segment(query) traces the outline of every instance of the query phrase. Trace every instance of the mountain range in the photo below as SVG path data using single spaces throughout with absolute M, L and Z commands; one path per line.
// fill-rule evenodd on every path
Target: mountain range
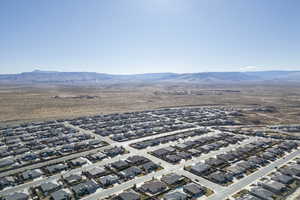
M 91 72 L 68 72 L 46 71 L 35 70 L 31 72 L 25 72 L 17 74 L 0 74 L 0 83 L 14 84 L 37 83 L 50 83 L 79 84 L 104 83 L 102 84 L 119 83 L 156 83 L 160 82 L 181 83 L 247 83 L 268 82 L 268 83 L 275 82 L 300 82 L 300 71 L 267 71 L 245 72 L 212 72 L 190 73 L 149 73 L 143 74 L 119 75 Z

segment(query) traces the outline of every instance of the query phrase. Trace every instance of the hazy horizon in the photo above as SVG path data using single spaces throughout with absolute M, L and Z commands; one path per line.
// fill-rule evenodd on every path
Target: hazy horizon
M 43 72 L 41 73 L 47 72 L 45 73 L 49 72 L 67 73 L 97 73 L 101 74 L 118 75 L 133 75 L 152 74 L 165 74 L 169 73 L 176 74 L 187 74 L 206 73 L 234 73 L 239 72 L 243 73 L 260 72 L 277 72 L 275 71 L 282 72 L 287 72 L 300 71 L 300 69 L 290 70 L 282 70 L 278 69 L 270 70 L 263 70 L 237 71 L 214 71 L 196 72 L 185 72 L 181 73 L 168 71 L 162 72 L 155 72 L 137 73 L 108 73 L 89 71 L 65 71 L 53 70 L 49 70 L 33 69 L 32 71 L 28 71 L 13 73 L 9 73 L 3 74 L 5 73 L 0 73 L 0 75 L 10 75 L 26 73 L 39 72 Z

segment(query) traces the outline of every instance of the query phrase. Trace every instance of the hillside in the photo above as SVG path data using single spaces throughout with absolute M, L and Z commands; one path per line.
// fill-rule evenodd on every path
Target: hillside
M 16 84 L 31 83 L 58 83 L 85 84 L 101 83 L 105 84 L 118 83 L 142 83 L 165 82 L 178 83 L 182 82 L 195 83 L 236 83 L 267 82 L 300 82 L 300 71 L 269 71 L 247 72 L 214 72 L 192 73 L 179 74 L 173 73 L 152 73 L 144 74 L 122 75 L 116 75 L 91 72 L 67 72 L 45 71 L 34 70 L 36 71 L 17 74 L 0 75 L 0 83 Z

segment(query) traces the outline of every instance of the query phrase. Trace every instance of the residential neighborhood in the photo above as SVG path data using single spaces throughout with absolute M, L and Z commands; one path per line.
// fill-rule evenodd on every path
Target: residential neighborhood
M 297 137 L 291 137 L 284 133 L 290 132 L 289 126 L 267 127 L 258 127 L 241 123 L 238 118 L 240 110 L 236 110 L 230 107 L 188 107 L 184 108 L 171 108 L 128 113 L 113 114 L 52 121 L 23 124 L 1 128 L 0 153 L 0 198 L 4 200 L 33 200 L 42 199 L 59 200 L 92 199 L 137 200 L 148 199 L 177 200 L 186 199 L 231 200 L 256 199 L 260 200 L 271 199 L 283 199 L 300 188 L 300 158 L 299 141 Z M 276 138 L 270 131 L 278 131 Z M 292 124 L 291 128 L 294 132 L 296 126 Z

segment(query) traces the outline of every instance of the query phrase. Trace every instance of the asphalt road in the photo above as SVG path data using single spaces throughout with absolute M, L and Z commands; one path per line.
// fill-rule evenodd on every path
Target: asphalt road
M 131 154 L 123 154 L 125 155 L 120 155 L 113 158 L 107 158 L 99 162 L 92 164 L 87 165 L 82 167 L 67 171 L 59 173 L 60 174 L 53 175 L 49 177 L 43 177 L 39 178 L 27 183 L 10 188 L 4 190 L 0 192 L 0 195 L 5 195 L 10 194 L 14 192 L 21 191 L 30 187 L 32 187 L 40 185 L 40 184 L 45 182 L 59 179 L 62 175 L 65 176 L 67 175 L 80 173 L 87 170 L 97 166 L 101 166 L 117 161 L 121 159 L 125 159 L 133 155 Z
M 231 145 L 225 148 L 205 154 L 199 157 L 193 158 L 192 160 L 184 161 L 176 165 L 171 164 L 156 157 L 149 154 L 148 152 L 164 147 L 177 144 L 177 143 L 220 133 L 220 131 L 216 130 L 202 135 L 179 140 L 140 150 L 138 150 L 129 146 L 130 144 L 146 140 L 188 131 L 192 131 L 203 127 L 198 126 L 191 128 L 168 132 L 123 142 L 117 142 L 112 140 L 108 137 L 104 137 L 87 130 L 82 129 L 76 126 L 74 126 L 66 122 L 65 125 L 76 129 L 83 133 L 91 134 L 96 138 L 105 141 L 111 145 L 109 146 L 88 151 L 77 153 L 42 163 L 35 164 L 6 172 L 0 173 L 0 177 L 8 176 L 9 175 L 31 169 L 39 168 L 48 165 L 57 163 L 90 154 L 109 147 L 112 145 L 123 146 L 130 153 L 112 158 L 106 159 L 96 163 L 87 165 L 80 168 L 78 168 L 49 177 L 40 178 L 30 182 L 1 191 L 0 195 L 10 194 L 17 191 L 22 191 L 31 187 L 37 186 L 45 182 L 59 179 L 62 175 L 66 175 L 76 173 L 81 173 L 82 171 L 90 169 L 96 166 L 101 166 L 121 159 L 125 159 L 130 156 L 135 155 L 140 155 L 145 157 L 160 165 L 165 169 L 159 170 L 161 171 L 151 173 L 117 185 L 112 188 L 106 189 L 101 189 L 101 188 L 94 193 L 82 199 L 91 200 L 102 199 L 111 195 L 116 194 L 131 187 L 135 184 L 141 184 L 152 179 L 153 177 L 158 178 L 163 175 L 173 172 L 183 175 L 195 181 L 204 186 L 214 190 L 215 193 L 206 199 L 213 200 L 220 200 L 225 199 L 251 184 L 272 171 L 277 167 L 285 164 L 300 154 L 300 150 L 295 151 L 280 159 L 260 169 L 254 173 L 246 177 L 227 187 L 219 185 L 184 170 L 184 166 L 188 166 L 206 159 L 231 150 L 237 147 L 245 145 L 256 140 L 261 139 L 256 137 L 250 137 L 239 144 Z M 192 123 L 183 122 L 190 125 Z
M 112 188 L 104 190 L 101 189 L 95 193 L 92 194 L 82 199 L 86 200 L 89 200 L 102 199 L 107 197 L 113 194 L 116 194 L 121 192 L 132 187 L 134 184 L 138 185 L 151 180 L 153 177 L 156 178 L 168 173 L 170 172 L 167 170 L 161 170 L 157 172 L 153 172 L 144 176 L 136 178 L 132 180 L 126 182 L 122 184 L 115 186 Z
M 218 200 L 225 199 L 241 190 L 247 186 L 258 180 L 264 176 L 275 170 L 276 167 L 279 167 L 283 165 L 300 155 L 300 150 L 297 150 L 293 152 L 282 158 L 277 160 L 262 168 L 248 176 L 247 176 L 235 183 L 221 190 L 214 195 L 208 198 L 208 200 Z
M 148 154 L 148 152 L 165 146 L 169 146 L 171 144 L 176 144 L 183 141 L 170 142 L 172 143 L 163 144 L 143 150 L 138 150 L 131 147 L 127 145 L 123 145 L 126 149 L 130 151 L 130 153 L 125 155 L 118 156 L 114 158 L 110 159 L 106 159 L 100 162 L 86 166 L 86 167 L 79 168 L 60 174 L 52 176 L 48 178 L 37 179 L 37 180 L 8 189 L 0 192 L 1 195 L 9 194 L 9 193 L 17 191 L 21 191 L 27 188 L 37 186 L 44 182 L 60 179 L 61 175 L 65 175 L 75 173 L 80 173 L 84 170 L 87 170 L 95 166 L 104 165 L 121 159 L 125 159 L 130 156 L 135 155 L 141 155 L 148 158 L 153 161 L 160 164 L 164 169 L 160 171 L 155 173 L 155 177 L 165 174 L 170 173 L 170 171 L 175 171 L 177 172 L 180 168 L 180 172 L 184 175 L 194 180 L 196 176 L 184 170 L 183 171 L 183 167 L 187 162 L 184 162 L 179 165 L 173 165 L 154 156 Z M 94 195 L 99 196 L 103 196 L 104 194 L 108 196 L 114 193 L 114 191 L 119 191 L 131 187 L 135 184 L 144 182 L 150 180 L 153 176 L 153 174 L 151 174 L 141 177 L 137 177 L 136 179 L 126 182 L 110 189 L 106 190 L 99 189 L 97 192 L 92 195 L 87 197 L 93 199 Z M 199 177 L 198 176 L 198 180 L 202 180 L 201 182 L 205 186 L 211 189 L 215 190 L 219 190 L 219 185 L 215 184 L 204 179 L 203 180 Z M 195 160 L 193 162 L 200 160 L 202 160 L 208 157 L 222 153 L 227 150 L 224 148 L 214 152 L 201 156 Z M 197 139 L 209 135 L 217 134 L 218 131 L 210 132 L 210 133 L 194 137 L 193 139 Z M 232 147 L 228 147 L 227 146 L 228 150 L 233 148 L 235 146 L 230 146 Z M 35 165 L 33 166 L 29 166 L 30 168 L 34 167 L 35 168 L 39 166 Z M 50 163 L 40 163 L 46 165 Z M 252 141 L 251 139 L 247 142 L 243 142 L 246 143 Z M 72 156 L 78 157 L 78 154 Z M 188 163 L 193 163 L 189 160 Z M 63 160 L 66 158 L 60 158 Z M 189 138 L 185 140 L 191 139 Z M 58 162 L 59 160 L 55 160 Z
M 101 151 L 110 147 L 111 146 L 107 146 L 103 147 L 95 149 L 82 152 L 76 153 L 58 158 L 51 160 L 39 163 L 34 164 L 19 168 L 10 170 L 5 172 L 0 173 L 0 177 L 4 177 L 7 176 L 21 172 L 32 169 L 40 168 L 45 166 L 54 164 L 70 160 L 76 158 L 88 155 L 92 153 L 97 153 L 95 152 Z
M 70 127 L 75 129 L 83 133 L 89 134 L 90 135 L 96 138 L 97 139 L 99 139 L 108 143 L 108 144 L 112 144 L 116 142 L 112 140 L 108 137 L 104 137 L 100 135 L 96 134 L 91 131 L 80 128 L 71 124 L 67 122 L 66 122 L 63 124 L 67 127 Z

